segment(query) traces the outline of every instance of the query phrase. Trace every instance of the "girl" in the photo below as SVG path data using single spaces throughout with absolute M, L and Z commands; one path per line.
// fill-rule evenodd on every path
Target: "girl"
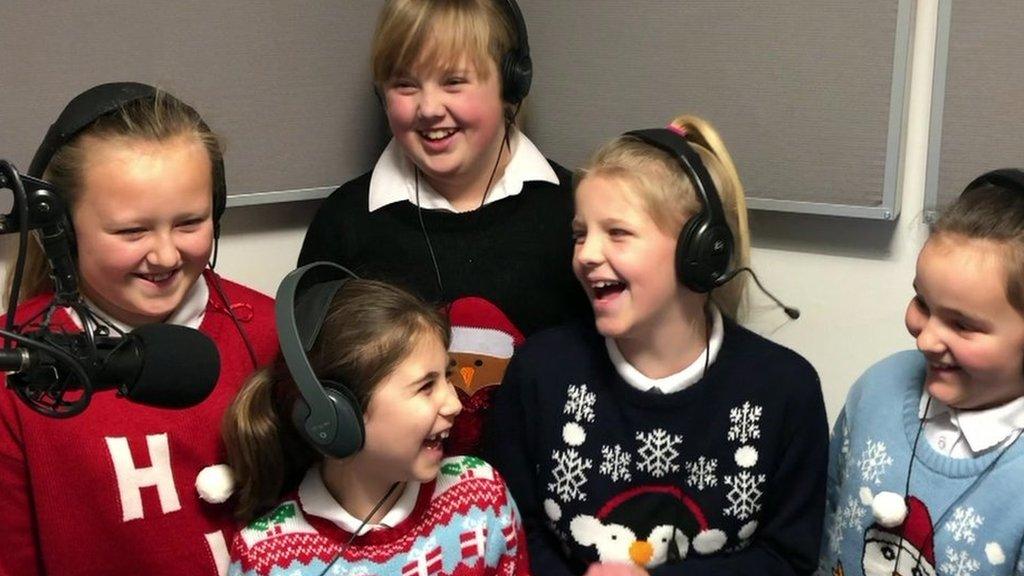
M 305 343 L 311 331 L 314 339 L 307 356 L 314 375 L 336 395 L 354 398 L 356 418 L 362 418 L 365 441 L 360 449 L 316 455 L 308 439 L 301 439 L 291 416 L 296 402 L 312 402 L 305 391 L 300 399 L 295 380 L 283 359 L 252 377 L 231 407 L 224 425 L 231 463 L 242 485 L 237 503 L 238 517 L 249 522 L 232 543 L 231 574 L 373 574 L 382 576 L 411 574 L 506 575 L 528 573 L 525 540 L 516 508 L 500 478 L 481 460 L 471 457 L 442 459 L 442 445 L 461 406 L 447 376 L 449 329 L 439 313 L 407 293 L 377 281 L 350 279 L 325 293 L 325 310 L 310 314 L 310 293 L 295 306 L 323 323 L 302 332 Z M 262 516 L 277 501 L 283 486 L 289 494 Z M 292 300 L 278 292 L 279 306 Z
M 870 368 L 854 385 L 835 427 L 830 449 L 826 530 L 821 557 L 821 574 L 967 575 L 977 572 L 999 575 L 1020 574 L 1024 568 L 1021 536 L 1024 532 L 1024 513 L 1014 492 L 1024 471 L 1024 442 L 1018 441 L 1024 426 L 1024 283 L 1024 171 L 1002 169 L 978 177 L 934 225 L 917 261 L 914 294 L 904 320 L 919 349 L 895 354 Z
M 299 258 L 299 265 L 322 260 L 343 264 L 363 276 L 391 281 L 428 300 L 463 309 L 452 318 L 454 379 L 464 405 L 450 447 L 457 453 L 477 451 L 481 419 L 488 409 L 493 388 L 499 384 L 512 349 L 527 334 L 587 314 L 586 298 L 570 274 L 571 174 L 546 158 L 516 126 L 516 113 L 529 88 L 529 51 L 525 23 L 514 0 L 389 0 L 381 12 L 372 47 L 373 80 L 393 137 L 372 171 L 342 186 L 323 202 L 309 228 Z
M 604 146 L 577 176 L 573 269 L 592 301 L 596 324 L 578 322 L 535 336 L 513 358 L 492 413 L 501 426 L 489 429 L 488 452 L 521 506 L 529 540 L 533 573 L 549 576 L 573 574 L 802 574 L 813 570 L 822 514 L 827 432 L 823 402 L 816 372 L 803 358 L 740 327 L 733 321 L 744 286 L 733 283 L 713 292 L 746 264 L 748 239 L 743 191 L 731 160 L 716 131 L 697 117 L 681 116 L 670 129 L 626 135 Z M 733 237 L 738 248 L 729 259 Z
M 97 391 L 83 414 L 58 421 L 33 412 L 10 391 L 0 394 L 0 512 L 5 522 L 0 534 L 0 571 L 12 574 L 219 574 L 227 567 L 227 540 L 233 533 L 230 510 L 201 500 L 196 485 L 200 471 L 225 459 L 217 428 L 223 413 L 254 364 L 268 362 L 276 350 L 271 300 L 263 295 L 217 277 L 208 267 L 224 191 L 218 140 L 192 108 L 167 93 L 142 84 L 120 83 L 94 86 L 70 102 L 44 141 L 32 170 L 51 183 L 68 205 L 77 248 L 78 284 L 91 314 L 113 332 L 126 332 L 146 323 L 164 322 L 196 328 L 215 342 L 220 355 L 220 377 L 209 398 L 192 408 L 175 410 L 130 404 L 113 390 Z M 27 330 L 45 318 L 54 298 L 46 260 L 33 242 L 16 322 Z M 61 332 L 95 328 L 69 308 L 57 307 L 50 318 L 50 330 Z

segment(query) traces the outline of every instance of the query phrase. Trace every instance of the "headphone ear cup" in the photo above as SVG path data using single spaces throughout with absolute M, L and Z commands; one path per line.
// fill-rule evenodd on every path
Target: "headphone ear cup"
M 348 388 L 331 381 L 321 381 L 321 385 L 335 413 L 336 428 L 333 435 L 323 431 L 313 432 L 306 426 L 311 411 L 306 399 L 301 396 L 296 399 L 292 412 L 292 422 L 301 436 L 323 455 L 341 459 L 356 453 L 363 447 L 365 439 L 364 421 L 358 401 Z
M 516 51 L 510 51 L 503 56 L 502 63 L 502 97 L 505 102 L 512 104 L 518 104 L 528 95 L 532 80 L 532 58 L 528 55 L 523 55 Z
M 703 213 L 693 217 L 685 224 L 677 242 L 676 253 L 676 272 L 679 282 L 696 293 L 707 293 L 720 285 L 720 281 L 726 274 L 729 268 L 733 249 L 733 239 L 730 230 L 708 223 Z

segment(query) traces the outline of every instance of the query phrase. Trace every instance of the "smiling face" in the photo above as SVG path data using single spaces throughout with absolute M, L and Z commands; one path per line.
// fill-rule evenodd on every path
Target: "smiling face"
M 211 163 L 207 150 L 196 137 L 182 136 L 164 141 L 116 138 L 103 140 L 88 136 L 81 191 L 72 208 L 82 292 L 111 317 L 132 326 L 162 321 L 176 309 L 201 274 L 209 259 L 213 240 Z
M 455 417 L 462 410 L 457 395 L 447 376 L 448 354 L 440 338 L 433 334 L 418 335 L 419 341 L 409 354 L 373 391 L 365 413 L 365 447 L 352 458 L 352 462 L 359 461 L 359 468 L 378 478 L 384 487 L 393 482 L 414 480 L 426 483 L 436 477 L 443 456 L 442 441 L 446 438 Z
M 421 63 L 391 78 L 384 86 L 385 109 L 392 133 L 404 153 L 419 169 L 434 189 L 453 202 L 467 190 L 482 193 L 493 170 L 495 180 L 499 179 L 509 156 L 504 153 L 496 171 L 495 166 L 501 152 L 504 134 L 504 114 L 500 81 L 494 61 L 483 59 L 486 69 L 479 69 L 472 59 L 464 57 L 451 66 L 444 67 Z
M 576 190 L 576 215 L 573 222 L 574 250 L 573 269 L 592 303 L 598 331 L 604 336 L 614 338 L 645 338 L 652 341 L 663 328 L 677 322 L 685 322 L 687 311 L 685 289 L 676 282 L 674 260 L 677 237 L 662 230 L 632 196 L 627 182 L 617 178 L 596 175 L 585 178 Z
M 973 409 L 997 406 L 1024 395 L 1024 317 L 1006 299 L 1007 278 L 1004 262 L 1005 246 L 990 240 L 972 239 L 952 234 L 938 234 L 929 239 L 919 255 L 914 285 L 917 295 L 909 304 L 905 319 L 907 328 L 928 360 L 925 385 L 932 396 L 950 406 L 963 409 Z

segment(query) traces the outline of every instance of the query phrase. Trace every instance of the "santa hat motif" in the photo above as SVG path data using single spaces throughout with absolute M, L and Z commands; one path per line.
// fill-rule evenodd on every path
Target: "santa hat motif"
M 877 523 L 869 529 L 865 536 L 870 539 L 889 540 L 897 538 L 914 547 L 931 566 L 935 565 L 933 534 L 934 530 L 929 511 L 923 502 L 914 496 L 909 495 L 905 498 L 892 492 L 881 492 L 872 500 L 872 511 Z
M 499 358 L 510 358 L 515 348 L 524 342 L 524 337 L 507 316 L 496 306 L 488 300 L 478 297 L 463 297 L 454 301 L 450 307 L 449 317 L 452 328 L 451 352 L 479 354 Z

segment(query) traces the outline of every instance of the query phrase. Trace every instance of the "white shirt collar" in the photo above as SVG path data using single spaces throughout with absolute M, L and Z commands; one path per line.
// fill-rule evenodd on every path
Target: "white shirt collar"
M 304 512 L 327 519 L 349 533 L 354 533 L 364 521 L 352 515 L 341 506 L 329 492 L 322 479 L 319 465 L 314 465 L 307 472 L 297 492 Z M 394 505 L 377 524 L 367 523 L 359 533 L 361 535 L 373 530 L 394 527 L 410 516 L 416 504 L 421 484 L 415 481 L 408 481 L 405 486 L 401 495 Z
M 724 333 L 724 325 L 721 314 L 715 306 L 711 305 L 712 315 L 712 328 L 708 346 L 696 360 L 679 372 L 660 378 L 650 378 L 644 375 L 626 360 L 612 338 L 605 339 L 607 349 L 611 360 L 620 376 L 631 386 L 643 392 L 657 390 L 666 394 L 677 392 L 686 388 L 700 380 L 703 375 L 705 364 L 710 365 L 715 361 L 722 345 Z
M 1006 440 L 1012 434 L 1024 427 L 1024 396 L 998 406 L 982 410 L 959 410 L 951 407 L 923 391 L 919 406 L 919 417 L 929 421 L 938 421 L 941 416 L 948 415 L 948 422 L 959 431 L 973 453 L 978 454 L 995 446 Z
M 389 204 L 404 201 L 416 204 L 416 187 L 415 168 L 393 138 L 378 159 L 371 176 L 368 197 L 368 208 L 370 213 Z M 485 204 L 519 194 L 527 181 L 543 181 L 558 185 L 558 176 L 538 148 L 518 130 L 513 130 L 510 139 L 512 156 L 501 178 L 495 183 L 485 199 Z M 438 193 L 421 177 L 419 182 L 420 204 L 422 209 L 456 211 L 449 201 Z
M 199 328 L 205 316 L 206 307 L 209 299 L 209 288 L 207 284 L 205 275 L 201 275 L 189 290 L 179 305 L 163 323 L 184 326 L 195 329 Z M 82 297 L 90 311 L 98 317 L 105 323 L 126 333 L 131 331 L 138 326 L 131 326 L 113 318 L 88 298 L 84 296 Z M 72 308 L 65 308 L 69 315 L 78 328 L 82 330 L 82 323 Z

